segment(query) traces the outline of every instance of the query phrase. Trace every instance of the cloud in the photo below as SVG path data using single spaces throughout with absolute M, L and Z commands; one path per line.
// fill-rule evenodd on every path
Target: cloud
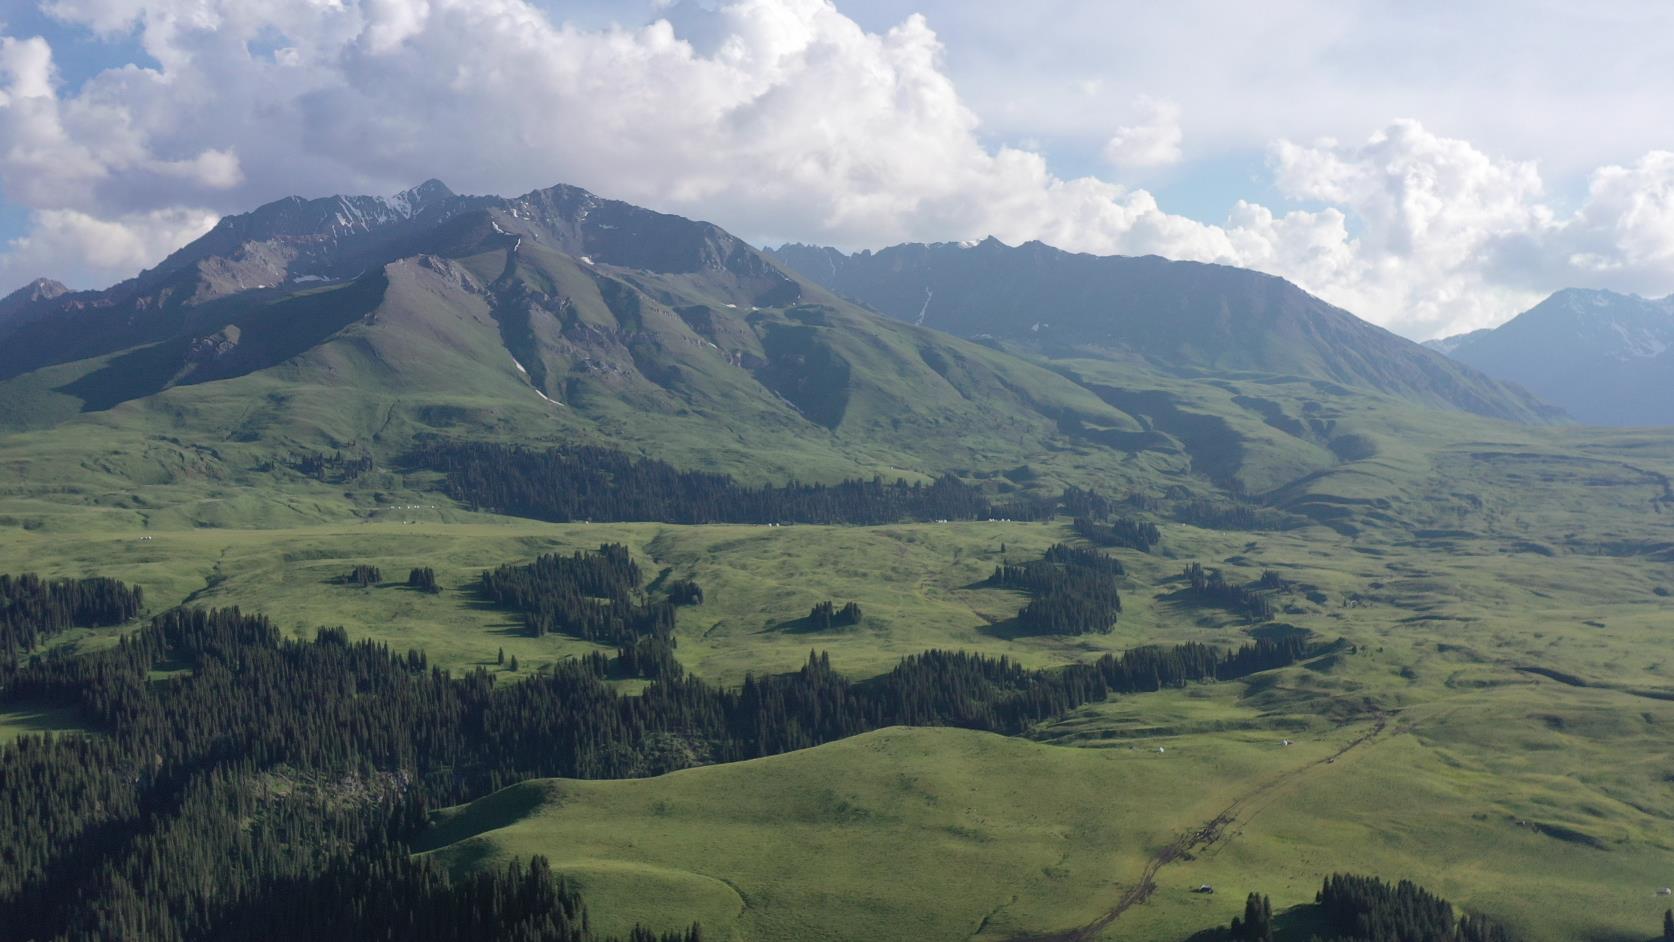
M 948 74 L 941 39 L 922 15 L 868 32 L 826 0 L 732 0 L 712 8 L 685 3 L 660 8 L 645 26 L 587 28 L 556 20 L 524 0 L 58 0 L 46 9 L 63 22 L 113 37 L 135 37 L 155 64 L 108 69 L 69 91 L 59 86 L 44 39 L 0 40 L 0 181 L 7 200 L 31 210 L 32 230 L 0 254 L 0 278 L 17 284 L 43 273 L 81 284 L 109 283 L 155 261 L 215 216 L 295 193 L 391 192 L 436 175 L 460 191 L 514 194 L 558 182 L 716 222 L 754 240 L 796 239 L 867 248 L 904 240 L 1036 239 L 1077 251 L 1163 255 L 1249 266 L 1287 276 L 1336 303 L 1412 335 L 1440 332 L 1501 319 L 1566 278 L 1627 273 L 1647 287 L 1668 281 L 1669 155 L 1597 171 L 1585 207 L 1566 216 L 1550 208 L 1535 164 L 1497 158 L 1410 121 L 1395 122 L 1361 143 L 1275 144 L 1271 168 L 1278 191 L 1306 209 L 1241 202 L 1218 224 L 1169 213 L 1150 192 L 1097 177 L 1056 175 L 1039 147 L 995 146 Z M 1120 167 L 1154 166 L 1180 159 L 1179 107 L 1148 98 L 1109 142 Z
M 1103 155 L 1108 162 L 1120 168 L 1149 168 L 1169 165 L 1181 161 L 1183 134 L 1181 127 L 1179 106 L 1170 102 L 1143 97 L 1136 103 L 1145 114 L 1145 119 L 1142 123 L 1120 126 L 1103 148 Z
M 130 275 L 160 259 L 170 251 L 210 230 L 219 217 L 212 211 L 185 209 L 166 209 L 102 219 L 79 211 L 58 209 L 35 212 L 31 233 L 8 243 L 0 271 L 10 275 L 14 281 L 25 278 L 25 271 L 52 271 L 62 259 L 73 258 L 94 271 L 122 272 Z
M 1633 289 L 1669 291 L 1669 273 L 1674 270 L 1674 151 L 1653 151 L 1630 167 L 1606 166 L 1592 173 L 1586 206 L 1565 226 L 1561 243 L 1568 263 L 1579 272 L 1592 272 Z
M 1674 291 L 1674 154 L 1653 151 L 1631 167 L 1608 166 L 1593 172 L 1585 201 L 1575 212 L 1564 213 L 1552 206 L 1535 163 L 1491 157 L 1467 142 L 1434 134 L 1415 121 L 1400 119 L 1355 146 L 1326 141 L 1306 146 L 1280 141 L 1271 155 L 1276 186 L 1289 197 L 1338 206 L 1352 221 L 1357 233 L 1339 267 L 1298 277 L 1303 283 L 1352 309 L 1372 312 L 1416 334 L 1446 333 L 1487 326 L 1531 305 L 1552 290 L 1571 285 L 1656 294 Z

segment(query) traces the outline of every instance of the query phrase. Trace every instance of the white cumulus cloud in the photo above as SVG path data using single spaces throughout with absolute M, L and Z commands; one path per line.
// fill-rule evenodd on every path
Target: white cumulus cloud
M 1621 276 L 1641 290 L 1670 290 L 1670 154 L 1597 170 L 1584 208 L 1565 214 L 1552 209 L 1534 163 L 1495 157 L 1409 121 L 1392 123 L 1361 143 L 1274 144 L 1271 169 L 1277 191 L 1306 208 L 1239 202 L 1225 220 L 1201 221 L 1167 211 L 1150 192 L 1099 177 L 1057 175 L 1038 146 L 995 146 L 949 76 L 940 39 L 925 16 L 910 15 L 887 29 L 866 31 L 827 0 L 732 0 L 710 7 L 661 4 L 645 26 L 588 28 L 558 20 L 527 0 L 54 0 L 45 8 L 61 21 L 109 37 L 135 37 L 155 64 L 109 69 L 68 90 L 57 79 L 48 42 L 33 37 L 0 38 L 0 181 L 6 200 L 31 211 L 32 230 L 0 253 L 0 291 L 42 273 L 85 285 L 111 282 L 157 260 L 215 217 L 287 195 L 394 191 L 434 175 L 460 191 L 514 194 L 558 182 L 720 223 L 748 238 L 814 240 L 850 247 L 995 236 L 1012 243 L 1037 238 L 1071 250 L 1168 256 L 1250 266 L 1289 277 L 1333 302 L 1410 334 L 1432 334 L 1500 319 L 1569 278 Z M 1181 159 L 1180 108 L 1145 98 L 1108 143 L 1116 168 L 1166 165 Z
M 1120 126 L 1104 146 L 1103 153 L 1106 160 L 1120 168 L 1145 168 L 1165 166 L 1179 162 L 1182 157 L 1183 132 L 1180 124 L 1181 112 L 1176 103 L 1143 97 L 1137 103 L 1145 118 L 1137 124 Z

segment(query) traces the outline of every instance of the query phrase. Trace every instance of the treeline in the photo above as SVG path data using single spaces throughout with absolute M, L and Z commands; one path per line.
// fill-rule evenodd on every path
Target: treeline
M 639 588 L 642 573 L 625 546 L 605 543 L 597 551 L 542 555 L 530 564 L 507 564 L 482 574 L 479 585 L 482 596 L 496 605 L 522 613 L 527 631 L 536 638 L 555 632 L 603 644 L 631 644 L 645 637 L 670 638 L 674 628 L 674 603 L 645 599 Z
M 0 662 L 9 662 L 30 651 L 54 634 L 73 626 L 93 627 L 118 625 L 136 618 L 143 606 L 143 592 L 138 586 L 130 586 L 106 577 L 46 580 L 30 572 L 19 575 L 0 574 Z
M 651 521 L 681 524 L 722 523 L 886 524 L 909 520 L 1037 519 L 1050 516 L 1055 506 L 1049 501 L 1025 501 L 1014 504 L 993 504 L 980 489 L 948 475 L 928 484 L 856 479 L 828 485 L 793 482 L 776 486 L 746 487 L 725 474 L 680 470 L 661 460 L 634 457 L 611 449 L 584 446 L 542 451 L 488 443 L 430 444 L 409 456 L 415 464 L 444 473 L 446 493 L 475 509 L 548 520 Z
M 293 456 L 290 464 L 296 471 L 322 482 L 333 483 L 350 482 L 373 469 L 373 459 L 368 455 L 346 455 L 340 450 L 330 453 L 316 452 Z
M 1206 529 L 1244 531 L 1282 531 L 1306 525 L 1309 521 L 1305 518 L 1279 510 L 1243 502 L 1232 503 L 1202 500 L 1176 502 L 1172 508 L 1172 516 L 1176 521 Z
M 1392 885 L 1374 877 L 1339 874 L 1327 878 L 1316 899 L 1321 915 L 1330 928 L 1329 942 L 1513 942 L 1514 937 L 1502 926 L 1484 917 L 1467 914 L 1456 920 L 1453 905 L 1407 880 Z
M 534 856 L 526 867 L 520 860 L 453 879 L 445 867 L 428 858 L 413 856 L 403 851 L 341 861 L 320 874 L 297 877 L 269 886 L 259 897 L 236 906 L 205 938 L 219 942 L 266 938 L 303 942 L 382 939 L 418 942 L 609 942 L 593 932 L 581 895 L 560 876 L 555 875 L 545 857 Z M 658 934 L 635 926 L 625 942 L 702 942 L 702 929 L 695 924 L 687 931 Z
M 442 473 L 445 493 L 474 509 L 552 521 L 651 521 L 678 524 L 731 523 L 766 524 L 780 523 L 878 525 L 905 521 L 970 520 L 1043 520 L 1061 511 L 1075 518 L 1079 535 L 1099 545 L 1149 551 L 1161 540 L 1156 524 L 1125 514 L 1129 510 L 1165 512 L 1177 521 L 1211 529 L 1260 531 L 1289 529 L 1309 523 L 1305 518 L 1248 502 L 1150 498 L 1134 495 L 1120 501 L 1087 489 L 1070 486 L 1059 496 L 1023 495 L 993 500 L 980 488 L 946 475 L 930 483 L 853 479 L 834 484 L 789 483 L 749 487 L 724 474 L 682 470 L 666 462 L 596 446 L 578 446 L 541 450 L 494 443 L 438 441 L 424 445 L 405 456 L 408 465 Z
M 988 585 L 1028 592 L 1033 598 L 1017 613 L 1018 626 L 1032 634 L 1071 634 L 1110 633 L 1121 611 L 1121 599 L 1115 580 L 1126 572 L 1119 560 L 1098 551 L 1071 547 L 1060 543 L 1049 547 L 1041 558 L 1020 563 L 1002 562 L 989 578 Z
M 1265 571 L 1261 580 L 1252 587 L 1230 583 L 1219 569 L 1206 570 L 1200 563 L 1193 562 L 1186 568 L 1184 575 L 1188 582 L 1191 594 L 1208 604 L 1227 609 L 1255 621 L 1271 620 L 1276 612 L 1272 599 L 1264 590 L 1283 587 L 1284 583 L 1274 572 Z
M 1226 681 L 1289 665 L 1329 649 L 1308 643 L 1298 636 L 1279 641 L 1259 640 L 1229 651 L 1195 641 L 1170 647 L 1146 646 L 1129 650 L 1120 655 L 1106 654 L 1088 667 L 1098 673 L 1101 682 L 1109 692 L 1120 694 L 1147 692 L 1182 686 L 1192 682 L 1214 680 Z M 1079 665 L 1064 669 L 1071 671 L 1082 669 Z
M 1301 516 L 1234 497 L 1230 499 L 1193 499 L 1180 492 L 1165 498 L 1133 493 L 1119 500 L 1090 490 L 1071 487 L 1066 489 L 1060 502 L 1063 512 L 1093 525 L 1107 524 L 1117 531 L 1108 533 L 1091 526 L 1083 536 L 1102 545 L 1121 546 L 1148 551 L 1148 547 L 1139 545 L 1149 538 L 1150 531 L 1135 532 L 1134 528 L 1147 526 L 1142 521 L 1124 514 L 1137 511 L 1149 514 L 1163 514 L 1178 522 L 1208 529 L 1242 531 L 1281 531 L 1307 525 L 1311 521 Z M 1132 542 L 1103 542 L 1103 539 L 1125 539 L 1136 537 Z M 1153 547 L 1158 540 L 1150 538 Z

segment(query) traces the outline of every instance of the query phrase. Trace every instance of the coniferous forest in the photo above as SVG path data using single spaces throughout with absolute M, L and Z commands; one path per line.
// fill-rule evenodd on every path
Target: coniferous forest
M 421 652 L 400 653 L 326 629 L 309 641 L 284 638 L 267 618 L 233 610 L 171 609 L 105 650 L 8 663 L 0 674 L 0 702 L 52 703 L 79 711 L 95 735 L 27 735 L 0 749 L 0 840 L 9 866 L 0 871 L 0 921 L 17 938 L 233 939 L 262 926 L 284 926 L 290 938 L 438 938 L 591 939 L 580 900 L 538 860 L 458 881 L 407 852 L 428 811 L 534 776 L 612 778 L 781 753 L 892 725 L 951 726 L 1011 733 L 1111 696 L 1234 677 L 1295 662 L 1313 650 L 1304 644 L 1256 642 L 1229 654 L 1205 645 L 1139 649 L 1045 672 L 981 655 L 933 651 L 906 658 L 888 674 L 859 684 L 846 679 L 819 653 L 790 675 L 747 677 L 738 689 L 717 688 L 680 672 L 669 642 L 655 632 L 634 637 L 615 657 L 566 662 L 509 687 L 480 670 L 458 677 L 432 667 Z M 569 589 L 631 597 L 639 574 L 626 555 L 607 545 L 596 553 L 554 558 L 493 583 L 510 598 L 563 598 Z M 641 676 L 653 681 L 639 696 L 615 693 L 605 676 Z M 561 601 L 533 609 L 566 619 Z
M 33 649 L 49 637 L 70 626 L 102 626 L 119 625 L 136 617 L 143 606 L 143 592 L 139 587 L 126 585 L 109 578 L 58 579 L 46 580 L 29 573 L 16 576 L 0 574 L 0 663 L 8 662 Z
M 1502 926 L 1484 917 L 1468 914 L 1456 917 L 1454 908 L 1449 902 L 1406 880 L 1391 884 L 1375 877 L 1337 874 L 1327 877 L 1317 897 L 1317 906 L 1330 928 L 1329 942 L 1513 942 L 1514 937 Z
M 1017 624 L 1028 634 L 1103 634 L 1112 630 L 1121 610 L 1121 600 L 1116 580 L 1126 572 L 1119 560 L 1095 550 L 1076 548 L 1060 543 L 1049 547 L 1039 559 L 1018 563 L 1005 562 L 998 566 L 988 581 L 990 586 L 1020 590 L 1031 595 L 1031 599 L 1017 614 Z
M 928 484 L 853 479 L 832 485 L 792 483 L 748 488 L 727 475 L 680 470 L 664 462 L 597 447 L 577 447 L 542 451 L 483 443 L 434 444 L 409 456 L 414 465 L 442 472 L 449 495 L 473 508 L 552 521 L 653 521 L 684 524 L 719 523 L 885 524 L 909 520 L 1038 519 L 1052 514 L 1056 503 L 1047 499 L 995 504 L 978 488 L 947 476 Z
M 1160 529 L 1153 523 L 1120 516 L 1103 522 L 1084 517 L 1076 517 L 1073 523 L 1075 533 L 1096 546 L 1129 548 L 1148 553 L 1160 540 Z
M 1253 621 L 1265 621 L 1274 617 L 1275 607 L 1267 591 L 1284 585 L 1273 572 L 1264 572 L 1263 578 L 1252 586 L 1231 584 L 1220 569 L 1206 569 L 1199 563 L 1194 562 L 1187 567 L 1184 573 L 1191 595 L 1207 603 L 1240 614 Z
M 480 594 L 497 605 L 522 613 L 528 632 L 536 638 L 554 632 L 606 644 L 631 643 L 642 638 L 669 638 L 674 628 L 674 602 L 645 600 L 639 589 L 641 572 L 624 545 L 603 545 L 595 552 L 577 552 L 569 556 L 548 554 L 527 565 L 506 565 L 481 574 Z M 682 598 L 690 598 L 690 590 L 682 590 Z

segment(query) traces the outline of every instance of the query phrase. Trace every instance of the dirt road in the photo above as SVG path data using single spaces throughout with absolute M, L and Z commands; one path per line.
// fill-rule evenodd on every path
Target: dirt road
M 1229 826 L 1256 801 L 1327 765 L 1335 763 L 1341 756 L 1381 735 L 1388 726 L 1388 715 L 1379 714 L 1370 729 L 1350 741 L 1331 755 L 1279 775 L 1245 793 L 1203 824 L 1182 834 L 1151 857 L 1137 882 L 1127 889 L 1111 908 L 1092 921 L 1079 927 L 1050 933 L 1015 936 L 1010 942 L 1093 942 L 1129 909 L 1145 902 L 1157 889 L 1157 876 L 1162 868 L 1188 855 L 1194 855 L 1227 840 Z

